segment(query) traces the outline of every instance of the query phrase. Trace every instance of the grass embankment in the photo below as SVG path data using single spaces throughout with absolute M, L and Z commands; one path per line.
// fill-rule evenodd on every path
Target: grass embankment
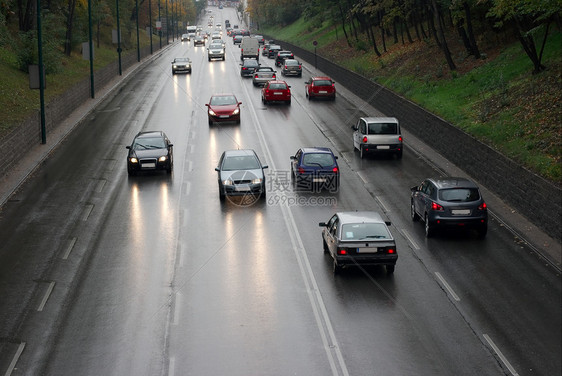
M 548 38 L 542 62 L 548 69 L 540 74 L 532 75 L 533 65 L 517 42 L 506 44 L 497 40 L 480 41 L 480 47 L 486 58 L 477 60 L 467 55 L 459 41 L 449 41 L 458 71 L 449 71 L 442 53 L 432 41 L 417 41 L 411 44 L 391 44 L 391 38 L 387 39 L 387 52 L 378 58 L 366 41 L 360 41 L 353 47 L 348 46 L 341 28 L 337 29 L 326 23 L 317 29 L 302 19 L 284 28 L 275 27 L 261 28 L 261 32 L 268 35 L 276 35 L 278 40 L 286 40 L 312 51 L 314 39 L 318 42 L 317 49 L 318 53 L 387 87 L 424 107 L 498 150 L 538 174 L 558 184 L 562 182 L 561 159 L 561 100 L 562 34 L 558 30 Z

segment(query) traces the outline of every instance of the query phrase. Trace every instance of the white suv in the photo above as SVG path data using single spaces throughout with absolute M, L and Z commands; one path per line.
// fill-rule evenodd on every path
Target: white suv
M 366 154 L 372 153 L 389 154 L 394 154 L 399 160 L 402 156 L 403 150 L 403 141 L 398 120 L 396 118 L 384 117 L 365 117 L 359 119 L 356 125 L 351 126 L 354 131 L 353 136 L 353 142 L 354 148 L 358 149 L 360 153 L 360 157 L 364 158 Z

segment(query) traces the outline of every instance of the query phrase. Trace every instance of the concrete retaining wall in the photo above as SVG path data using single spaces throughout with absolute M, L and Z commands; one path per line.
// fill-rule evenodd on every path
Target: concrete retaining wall
M 301 59 L 312 65 L 316 64 L 317 68 L 385 114 L 399 119 L 402 127 L 413 134 L 453 163 L 487 187 L 552 237 L 560 241 L 562 237 L 562 192 L 560 187 L 522 167 L 502 154 L 440 118 L 382 86 L 363 77 L 311 52 L 286 42 L 278 42 L 282 47 L 291 51 Z

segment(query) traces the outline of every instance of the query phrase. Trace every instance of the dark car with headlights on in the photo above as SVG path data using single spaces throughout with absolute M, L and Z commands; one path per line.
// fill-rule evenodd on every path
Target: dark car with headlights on
M 178 57 L 180 58 L 175 58 L 172 62 L 172 72 L 173 76 L 177 72 L 182 72 L 191 73 L 192 68 L 191 65 L 191 61 L 189 58 L 185 57 Z
M 336 95 L 336 91 L 335 84 L 330 77 L 321 76 L 319 77 L 311 77 L 305 84 L 305 94 L 308 99 L 319 98 L 327 98 L 335 101 Z
M 173 167 L 173 145 L 163 131 L 147 131 L 138 133 L 133 140 L 132 144 L 125 147 L 129 150 L 127 158 L 127 171 L 129 175 L 134 175 L 138 172 L 147 171 L 164 170 L 171 174 Z
M 262 89 L 262 103 L 267 104 L 271 102 L 283 102 L 289 105 L 291 104 L 291 95 L 290 86 L 284 81 L 275 80 L 271 80 L 266 83 Z
M 310 190 L 319 190 L 326 189 L 332 192 L 337 192 L 339 185 L 340 173 L 337 161 L 338 157 L 334 155 L 331 149 L 326 147 L 306 147 L 299 149 L 291 158 L 291 178 L 293 182 L 293 187 L 297 190 L 303 189 Z
M 487 225 L 488 219 L 487 206 L 477 185 L 469 179 L 458 177 L 439 177 L 425 179 L 420 185 L 411 188 L 411 203 L 410 208 L 412 221 L 416 221 L 420 219 L 424 222 L 426 238 L 435 234 L 438 230 L 447 228 L 460 229 L 475 229 L 480 237 L 484 238 L 487 233 Z
M 198 35 L 193 38 L 193 46 L 205 46 L 205 37 L 202 35 Z
M 240 74 L 242 77 L 249 76 L 253 76 L 254 73 L 256 69 L 260 66 L 259 62 L 255 59 L 246 59 L 239 65 L 241 65 Z
M 240 123 L 240 106 L 243 102 L 238 101 L 235 95 L 231 94 L 216 94 L 210 97 L 209 103 L 205 104 L 208 108 L 208 123 L 211 125 L 216 122 L 232 122 Z
M 243 149 L 241 150 L 231 150 L 223 152 L 220 158 L 218 166 L 214 170 L 218 172 L 218 178 L 219 196 L 222 202 L 226 196 L 245 196 L 250 195 L 265 198 L 266 194 L 265 175 L 263 171 L 267 166 L 262 164 L 254 150 L 250 149 Z
M 385 265 L 387 274 L 393 274 L 398 257 L 396 243 L 388 227 L 391 223 L 383 220 L 379 213 L 371 211 L 356 211 L 354 212 L 338 212 L 331 217 L 328 222 L 320 222 L 319 226 L 323 227 L 322 236 L 324 253 L 328 253 L 332 257 L 334 274 L 338 273 L 347 266 L 358 266 Z

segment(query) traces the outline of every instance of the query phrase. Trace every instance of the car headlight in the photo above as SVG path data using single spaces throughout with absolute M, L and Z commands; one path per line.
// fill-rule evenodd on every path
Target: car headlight
M 213 110 L 209 109 L 208 113 L 210 114 L 208 115 L 215 116 L 216 116 L 216 114 Z
M 237 115 L 240 111 L 239 108 L 237 108 L 233 111 L 233 115 Z
M 257 178 L 252 180 L 252 184 L 260 184 L 262 183 L 262 179 L 261 178 Z
M 136 157 L 132 157 L 129 159 L 131 163 L 138 163 L 138 159 Z
M 167 156 L 162 156 L 159 158 L 159 162 L 165 162 L 167 160 Z
M 173 67 L 173 68 L 177 68 L 178 66 L 174 64 Z
M 225 179 L 227 180 L 223 180 L 223 185 L 233 185 L 233 181 L 230 179 Z

